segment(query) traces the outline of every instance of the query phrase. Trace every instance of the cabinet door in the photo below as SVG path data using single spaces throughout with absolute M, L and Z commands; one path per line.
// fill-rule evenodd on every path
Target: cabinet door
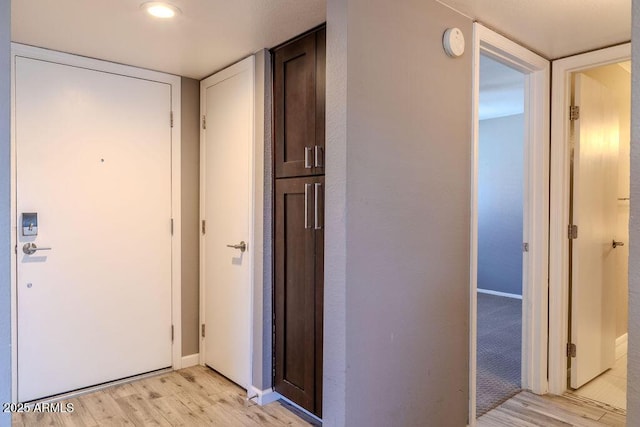
M 322 257 L 323 233 L 322 196 L 324 177 L 277 179 L 275 194 L 275 370 L 275 390 L 313 413 L 320 414 L 322 373 L 322 336 L 323 264 Z
M 276 178 L 316 175 L 324 173 L 324 154 L 325 124 L 324 120 L 325 86 L 325 30 L 323 29 L 296 40 L 274 51 L 274 130 L 275 152 L 275 170 Z

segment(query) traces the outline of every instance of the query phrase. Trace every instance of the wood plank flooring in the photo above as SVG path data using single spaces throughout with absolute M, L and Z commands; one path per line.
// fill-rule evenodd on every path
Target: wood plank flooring
M 206 367 L 197 366 L 118 385 L 70 399 L 61 402 L 62 406 L 72 402 L 75 410 L 71 413 L 27 413 L 13 414 L 12 421 L 13 426 L 76 426 L 80 427 L 109 426 L 269 426 L 275 427 L 320 425 L 320 424 L 285 403 L 275 402 L 261 407 L 254 403 L 246 401 L 246 391 Z
M 621 427 L 626 425 L 626 411 L 580 397 L 571 395 L 559 396 L 548 395 L 540 396 L 524 391 L 479 418 L 477 422 L 477 427 L 528 427 L 532 426 L 545 427 L 561 426 L 566 427 L 597 427 L 608 426 Z

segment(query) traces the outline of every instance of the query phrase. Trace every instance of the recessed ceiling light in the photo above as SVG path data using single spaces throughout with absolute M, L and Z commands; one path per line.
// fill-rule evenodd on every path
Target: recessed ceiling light
M 155 17 L 165 19 L 174 17 L 177 14 L 181 13 L 180 9 L 173 5 L 169 3 L 161 2 L 146 2 L 141 5 L 141 8 L 144 8 L 151 15 Z

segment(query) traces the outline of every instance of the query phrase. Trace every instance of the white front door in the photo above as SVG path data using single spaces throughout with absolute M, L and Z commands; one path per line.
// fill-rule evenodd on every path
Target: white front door
M 254 57 L 250 57 L 201 82 L 201 107 L 206 124 L 201 141 L 202 171 L 202 186 L 201 213 L 205 226 L 202 242 L 202 277 L 203 283 L 205 336 L 204 340 L 205 364 L 219 372 L 244 388 L 248 388 L 250 377 L 251 276 L 253 245 L 251 238 L 253 159 Z
M 579 107 L 579 119 L 574 122 L 573 188 L 572 223 L 578 227 L 578 238 L 572 239 L 571 314 L 571 342 L 576 345 L 576 357 L 571 360 L 571 387 L 576 389 L 611 367 L 615 358 L 615 270 L 614 245 L 617 215 L 617 198 L 619 126 L 616 105 L 608 88 L 584 74 L 576 74 L 574 82 L 574 104 Z
M 166 84 L 17 56 L 16 60 L 15 97 L 17 260 L 18 400 L 29 401 L 171 366 L 171 171 L 170 86 Z M 22 219 L 34 224 L 28 213 L 37 214 L 37 236 L 23 236 Z M 39 250 L 32 254 L 25 253 L 23 246 L 35 244 Z

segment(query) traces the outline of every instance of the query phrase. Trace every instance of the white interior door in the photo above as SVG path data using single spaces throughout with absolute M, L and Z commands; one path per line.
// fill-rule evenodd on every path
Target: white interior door
M 202 136 L 202 217 L 206 222 L 206 231 L 203 237 L 202 254 L 205 336 L 205 364 L 245 388 L 249 386 L 250 372 L 251 268 L 252 260 L 251 224 L 252 200 L 254 79 L 254 59 L 251 57 L 201 82 L 202 113 L 206 118 L 206 127 Z M 228 246 L 240 246 L 242 241 L 247 247 L 245 251 Z
M 18 400 L 28 401 L 171 366 L 171 174 L 170 85 L 16 56 L 15 138 L 16 142 L 17 271 Z M 37 213 L 37 236 L 24 236 L 20 225 L 25 213 Z M 52 248 L 28 255 L 22 251 L 25 244 Z
M 617 178 L 619 127 L 615 102 L 608 89 L 597 81 L 583 74 L 576 74 L 574 84 L 574 102 L 580 109 L 580 115 L 574 126 L 573 189 L 573 224 L 578 225 L 578 237 L 572 241 L 571 342 L 576 345 L 576 356 L 571 363 L 571 387 L 576 389 L 613 366 L 615 355 L 615 289 L 613 281 L 615 276 L 614 242 L 617 217 Z

